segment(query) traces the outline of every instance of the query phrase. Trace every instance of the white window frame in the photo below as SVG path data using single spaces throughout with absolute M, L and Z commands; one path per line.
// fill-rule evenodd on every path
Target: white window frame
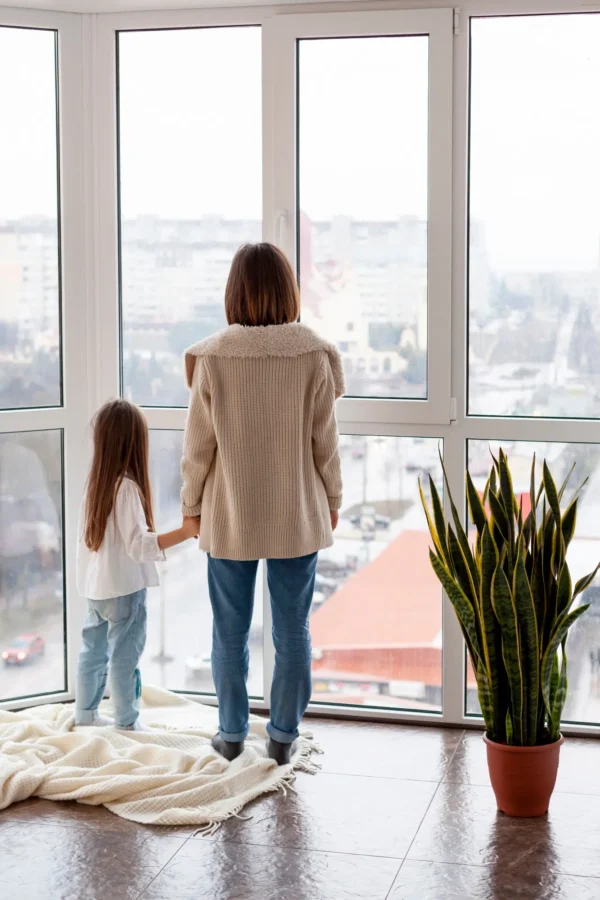
M 265 210 L 273 228 L 267 231 L 268 239 L 278 242 L 292 261 L 296 255 L 297 188 L 297 140 L 296 127 L 297 69 L 297 42 L 302 39 L 416 35 L 428 37 L 429 110 L 428 125 L 428 226 L 427 273 L 428 318 L 427 335 L 427 400 L 345 398 L 339 402 L 338 416 L 342 424 L 371 422 L 374 426 L 403 422 L 449 424 L 451 418 L 450 363 L 451 282 L 452 195 L 452 61 L 453 57 L 452 8 L 375 12 L 341 12 L 274 16 L 263 25 L 265 68 L 265 115 L 272 124 L 267 152 L 271 154 L 269 165 L 272 171 L 272 190 L 265 196 Z M 288 223 L 283 229 L 277 227 L 278 222 Z
M 84 199 L 88 149 L 83 139 L 84 99 L 82 18 L 76 15 L 16 9 L 0 9 L 0 26 L 52 30 L 58 33 L 58 86 L 59 126 L 61 283 L 63 406 L 0 411 L 0 432 L 32 432 L 51 429 L 62 432 L 63 456 L 63 531 L 64 593 L 67 652 L 66 657 L 65 689 L 35 697 L 3 703 L 4 709 L 70 699 L 74 696 L 76 665 L 84 606 L 77 599 L 74 564 L 78 509 L 85 479 L 88 459 L 87 433 L 84 424 L 89 418 L 92 408 L 88 392 L 90 359 L 94 350 L 88 343 L 87 316 L 87 265 L 88 261 L 87 214 Z
M 437 39 L 439 67 L 430 72 L 432 122 L 438 122 L 440 142 L 429 151 L 429 218 L 439 226 L 429 237 L 429 366 L 429 400 L 420 402 L 397 400 L 347 400 L 339 405 L 340 431 L 357 434 L 440 438 L 444 443 L 444 456 L 451 486 L 457 499 L 462 496 L 467 440 L 524 440 L 600 443 L 600 422 L 470 417 L 466 416 L 467 226 L 469 30 L 470 17 L 553 13 L 600 12 L 600 0 L 469 0 L 455 13 L 433 0 L 396 0 L 394 10 L 377 10 L 375 3 L 350 2 L 335 8 L 347 12 L 308 12 L 290 15 L 281 7 L 243 8 L 93 15 L 0 9 L 0 24 L 59 30 L 59 64 L 62 262 L 63 407 L 0 412 L 0 432 L 62 428 L 64 436 L 65 541 L 68 660 L 67 691 L 0 704 L 4 709 L 73 698 L 83 605 L 76 592 L 74 569 L 77 512 L 89 460 L 88 422 L 99 403 L 119 392 L 117 246 L 115 32 L 134 29 L 259 25 L 263 27 L 263 215 L 265 239 L 278 240 L 292 257 L 296 249 L 292 229 L 279 229 L 281 211 L 289 211 L 288 222 L 295 222 L 295 151 L 289 117 L 296 101 L 290 50 L 297 37 L 417 33 L 430 35 L 430 55 Z M 442 714 L 311 704 L 309 712 L 353 718 L 478 727 L 480 721 L 465 714 L 465 647 L 450 603 L 443 598 L 443 709 Z M 150 408 L 146 413 L 151 428 L 183 430 L 187 410 L 176 408 Z M 269 604 L 264 602 L 264 701 L 252 705 L 259 710 L 267 708 L 273 664 Z M 565 734 L 600 734 L 600 723 L 587 725 L 566 724 Z M 288 129 L 275 128 L 275 116 L 287 116 Z M 438 361 L 444 380 L 435 374 Z

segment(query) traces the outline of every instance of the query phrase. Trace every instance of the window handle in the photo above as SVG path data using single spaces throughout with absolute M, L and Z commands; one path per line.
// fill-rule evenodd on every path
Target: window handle
M 288 222 L 288 214 L 287 210 L 280 210 L 277 215 L 276 218 L 275 241 L 277 246 L 281 248 L 284 242 L 285 232 Z

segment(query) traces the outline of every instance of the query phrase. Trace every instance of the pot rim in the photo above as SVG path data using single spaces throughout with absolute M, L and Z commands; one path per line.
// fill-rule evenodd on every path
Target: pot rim
M 528 753 L 540 753 L 547 752 L 553 749 L 561 746 L 564 742 L 564 736 L 560 734 L 558 740 L 551 743 L 529 746 L 514 746 L 501 743 L 491 740 L 484 732 L 483 739 L 486 745 L 502 752 L 511 752 L 519 754 Z

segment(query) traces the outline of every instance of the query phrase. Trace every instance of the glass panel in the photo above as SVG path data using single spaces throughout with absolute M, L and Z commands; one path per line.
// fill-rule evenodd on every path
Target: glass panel
M 122 369 L 124 395 L 145 406 L 187 406 L 187 399 L 181 354 L 186 347 L 224 326 L 223 294 L 231 260 L 240 243 L 261 240 L 262 217 L 261 82 L 261 34 L 257 26 L 120 33 L 119 38 L 119 131 L 121 231 Z
M 580 496 L 575 536 L 569 548 L 567 558 L 573 582 L 594 569 L 600 560 L 600 444 L 502 442 L 502 447 L 508 456 L 516 494 L 523 494 L 524 510 L 530 509 L 529 488 L 531 461 L 534 452 L 538 461 L 538 484 L 540 480 L 542 460 L 546 459 L 556 482 L 562 483 L 574 463 L 575 468 L 563 503 L 567 503 L 575 490 L 585 479 L 590 478 Z M 569 663 L 569 691 L 563 720 L 600 724 L 600 577 L 593 584 L 576 602 L 590 603 L 591 607 L 572 628 L 567 643 L 567 652 Z M 490 456 L 489 451 L 496 453 L 500 445 L 483 441 L 468 441 L 469 469 L 477 488 L 483 492 L 488 473 Z M 467 714 L 480 714 L 474 678 L 469 666 L 467 677 Z
M 2 658 L 0 673 L 0 701 L 66 690 L 62 533 L 62 433 L 57 430 L 0 434 L 0 654 Z
M 600 237 L 600 118 L 592 113 L 600 93 L 600 15 L 586 14 L 476 19 L 472 21 L 471 72 L 469 330 L 469 412 L 476 415 L 578 417 L 600 417 L 600 310 L 599 295 Z
M 428 124 L 428 40 L 425 36 L 306 40 L 299 41 L 299 254 L 303 320 L 336 344 L 344 359 L 349 395 L 422 399 L 427 398 L 427 212 Z
M 148 639 L 141 667 L 145 681 L 174 690 L 204 693 L 214 692 L 210 663 L 212 631 L 212 615 L 207 585 L 206 554 L 199 552 L 197 541 L 188 541 L 167 551 L 167 562 L 160 565 L 161 587 L 148 590 Z M 180 477 L 183 437 L 183 431 L 150 430 L 150 464 L 156 526 L 159 531 L 169 531 L 181 523 Z M 250 636 L 250 665 L 248 688 L 251 696 L 261 698 L 263 693 L 263 615 L 260 586 L 262 582 L 259 571 L 256 599 Z
M 438 490 L 442 490 L 437 439 L 341 436 L 345 505 L 341 513 L 335 546 L 319 555 L 317 585 L 311 618 L 313 649 L 313 700 L 338 704 L 441 711 L 442 647 L 442 593 L 428 558 L 429 536 L 418 492 L 417 477 L 421 477 L 428 497 L 428 474 L 433 478 Z
M 0 139 L 0 408 L 47 407 L 61 404 L 60 297 L 58 218 L 56 36 L 53 31 L 0 27 L 0 112 L 1 132 L 5 139 Z

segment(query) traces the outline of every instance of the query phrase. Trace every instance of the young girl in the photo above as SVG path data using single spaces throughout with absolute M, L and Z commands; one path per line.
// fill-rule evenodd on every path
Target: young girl
M 142 412 L 128 401 L 119 399 L 106 403 L 96 415 L 93 428 L 94 446 L 93 459 L 81 512 L 78 534 L 77 583 L 79 593 L 88 600 L 88 610 L 83 629 L 83 645 L 79 655 L 76 707 L 76 725 L 115 725 L 120 730 L 144 730 L 138 721 L 138 699 L 142 690 L 138 665 L 146 641 L 146 589 L 159 583 L 155 562 L 165 558 L 165 550 L 199 534 L 199 518 L 189 518 L 176 530 L 162 534 L 155 534 L 148 466 L 148 427 Z M 98 707 L 104 695 L 109 661 L 115 720 L 99 716 Z

